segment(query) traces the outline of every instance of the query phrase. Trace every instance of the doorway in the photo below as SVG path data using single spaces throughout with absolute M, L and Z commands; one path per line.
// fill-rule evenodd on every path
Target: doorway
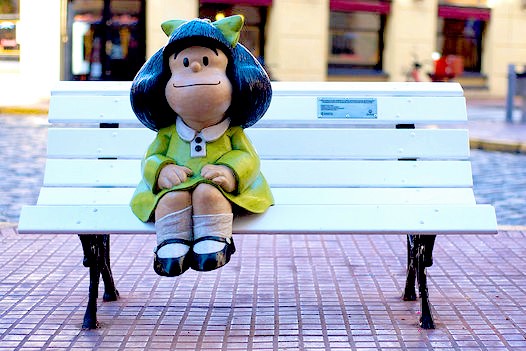
M 145 27 L 145 0 L 67 0 L 66 17 L 66 28 L 67 34 L 63 49 L 63 80 L 96 80 L 127 81 L 132 80 L 146 60 Z

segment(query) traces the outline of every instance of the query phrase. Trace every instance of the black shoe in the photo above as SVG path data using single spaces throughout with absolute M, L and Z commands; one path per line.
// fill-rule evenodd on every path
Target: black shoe
M 191 250 L 188 251 L 188 253 L 182 256 L 173 258 L 162 258 L 158 257 L 157 252 L 160 248 L 168 244 L 178 243 L 186 245 L 190 247 L 193 244 L 188 240 L 173 238 L 175 239 L 168 239 L 159 244 L 154 251 L 154 261 L 153 266 L 154 270 L 158 275 L 163 276 L 172 277 L 180 275 L 186 271 L 190 266 L 190 262 L 191 256 L 189 254 Z
M 232 238 L 228 239 L 222 237 L 214 236 L 206 236 L 198 239 L 194 241 L 194 245 L 202 241 L 209 240 L 213 240 L 219 242 L 225 243 L 225 247 L 221 250 L 217 252 L 213 253 L 203 254 L 198 254 L 193 251 L 193 257 L 191 265 L 191 268 L 197 271 L 209 271 L 214 270 L 223 266 L 227 264 L 230 260 L 231 255 L 236 251 L 233 239 Z

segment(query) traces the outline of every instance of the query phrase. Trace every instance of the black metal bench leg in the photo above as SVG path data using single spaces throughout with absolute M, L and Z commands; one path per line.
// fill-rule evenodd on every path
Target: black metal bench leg
M 110 265 L 110 235 L 99 235 L 97 240 L 99 241 L 99 246 L 102 247 L 102 253 L 103 259 L 100 266 L 102 278 L 104 283 L 104 290 L 103 301 L 114 301 L 118 300 L 119 294 L 118 290 L 116 289 Z
M 84 252 L 84 256 L 83 265 L 89 267 L 90 277 L 90 282 L 88 298 L 88 302 L 83 321 L 82 329 L 95 329 L 99 327 L 99 324 L 97 320 L 97 306 L 98 290 L 100 279 L 100 269 L 99 265 L 100 261 L 100 249 L 95 236 L 87 235 L 79 235 Z
M 84 257 L 83 260 L 83 264 L 84 266 L 89 268 L 95 256 L 92 247 L 92 239 L 90 235 L 79 235 L 79 239 L 80 239 L 83 250 Z
M 113 301 L 117 299 L 119 294 L 115 287 L 110 267 L 109 256 L 109 235 L 79 235 L 84 252 L 84 257 L 83 264 L 90 268 L 90 281 L 88 303 L 83 322 L 82 329 L 95 329 L 99 327 L 97 319 L 97 307 L 98 291 L 100 280 L 100 276 L 102 275 L 105 287 L 104 301 Z
M 421 309 L 420 326 L 424 329 L 434 329 L 435 327 L 431 312 L 428 293 L 426 268 L 432 265 L 433 262 L 432 257 L 432 253 L 436 236 L 434 235 L 418 235 L 414 237 L 416 252 L 416 269 L 419 288 L 419 292 L 421 301 Z
M 415 257 L 416 255 L 414 241 L 414 237 L 411 235 L 407 235 L 407 263 L 406 280 L 404 292 L 402 298 L 405 301 L 416 301 L 417 297 L 415 289 L 416 277 L 416 262 Z
M 436 235 L 407 235 L 407 271 L 405 289 L 402 297 L 404 301 L 413 301 L 417 299 L 415 288 L 416 279 L 418 279 L 418 285 L 421 302 L 421 309 L 420 326 L 424 329 L 434 329 L 434 324 L 431 312 L 427 284 L 426 268 L 433 264 L 433 258 L 432 254 Z

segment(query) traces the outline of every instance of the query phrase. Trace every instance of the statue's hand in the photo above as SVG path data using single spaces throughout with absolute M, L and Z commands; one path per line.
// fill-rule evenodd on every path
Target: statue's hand
M 192 170 L 186 167 L 173 164 L 169 164 L 163 167 L 159 175 L 157 184 L 160 189 L 168 189 L 180 184 L 186 181 L 188 177 L 193 174 Z
M 201 176 L 206 179 L 212 181 L 213 183 L 218 185 L 227 192 L 233 192 L 237 186 L 235 177 L 233 171 L 229 167 L 222 165 L 214 165 L 208 164 L 203 167 L 201 171 Z

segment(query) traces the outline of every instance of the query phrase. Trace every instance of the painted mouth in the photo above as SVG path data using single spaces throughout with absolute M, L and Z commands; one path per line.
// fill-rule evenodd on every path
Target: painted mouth
M 177 85 L 173 84 L 173 87 L 176 88 L 181 88 L 195 86 L 211 86 L 220 85 L 221 83 L 221 81 L 216 82 L 218 83 L 199 83 L 193 84 L 181 85 Z

